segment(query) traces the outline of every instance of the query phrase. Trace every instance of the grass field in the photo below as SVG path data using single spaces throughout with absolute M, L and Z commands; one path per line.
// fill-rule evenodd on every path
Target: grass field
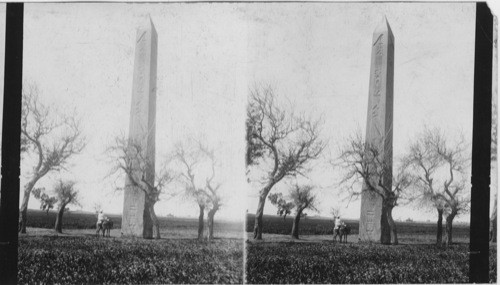
M 424 223 L 398 223 L 400 246 L 357 243 L 358 221 L 346 221 L 353 229 L 347 244 L 332 243 L 332 223 L 329 219 L 308 218 L 301 220 L 299 241 L 290 238 L 292 217 L 285 219 L 275 216 L 264 216 L 264 241 L 252 240 L 253 216 L 248 214 L 246 227 L 241 223 L 216 220 L 215 231 L 216 239 L 211 243 L 197 241 L 197 219 L 160 218 L 162 240 L 151 240 L 120 238 L 121 216 L 110 216 L 115 225 L 110 238 L 95 237 L 95 216 L 88 213 L 65 213 L 63 234 L 56 233 L 53 229 L 56 214 L 37 211 L 28 211 L 28 233 L 19 237 L 19 284 L 41 283 L 89 284 L 186 283 L 243 283 L 244 263 L 247 283 L 468 283 L 469 257 L 468 250 L 469 226 L 460 225 L 454 226 L 454 245 L 446 249 L 434 246 L 436 225 Z M 492 244 L 490 250 L 490 283 L 496 283 L 496 244 Z M 247 260 L 243 262 L 244 240 L 246 240 Z
M 170 236 L 189 237 L 195 237 L 197 233 L 198 220 L 196 219 L 173 217 L 159 217 L 160 227 L 165 234 Z M 97 216 L 91 213 L 73 212 L 64 213 L 63 224 L 63 232 L 77 229 L 86 230 L 95 229 Z M 53 211 L 48 213 L 38 210 L 29 210 L 28 212 L 28 219 L 27 226 L 33 228 L 41 228 L 50 229 L 54 228 L 57 213 Z M 244 226 L 242 222 L 240 223 L 235 222 L 218 220 L 216 215 L 215 218 L 214 232 L 221 237 L 241 237 Z M 113 221 L 114 227 L 111 234 L 115 236 L 120 236 L 121 219 L 121 215 L 106 215 Z
M 95 237 L 95 218 L 92 214 L 78 213 L 65 214 L 63 234 L 57 234 L 52 228 L 56 216 L 52 214 L 47 215 L 40 211 L 29 211 L 27 233 L 19 236 L 18 280 L 20 284 L 51 284 L 55 283 L 70 284 L 111 284 L 166 283 L 243 283 L 243 223 L 215 221 L 214 234 L 216 238 L 210 243 L 197 241 L 197 219 L 161 218 L 161 228 L 162 240 L 149 240 L 126 238 L 120 238 L 120 229 L 116 228 L 111 231 L 111 238 Z M 110 216 L 115 225 L 119 226 L 121 221 L 120 216 Z
M 247 246 L 246 277 L 248 283 L 257 284 L 265 284 L 330 283 L 334 284 L 357 283 L 468 283 L 469 263 L 468 244 L 459 244 L 447 249 L 442 249 L 432 245 L 419 244 L 392 246 L 384 246 L 376 244 L 334 244 L 330 241 L 315 243 L 287 242 L 250 242 Z M 496 246 L 490 250 L 490 283 L 496 283 Z
M 375 244 L 358 243 L 358 221 L 345 221 L 353 228 L 347 244 L 333 243 L 332 238 L 333 222 L 327 219 L 309 218 L 300 221 L 300 240 L 295 240 L 289 237 L 293 221 L 292 217 L 286 219 L 276 216 L 264 216 L 263 241 L 254 241 L 252 235 L 254 216 L 248 214 L 246 223 L 247 241 L 246 279 L 248 283 L 263 284 L 332 283 L 336 284 L 349 283 L 467 283 L 469 268 L 469 227 L 465 225 L 455 225 L 453 237 L 455 244 L 448 248 L 441 248 L 434 245 L 435 239 L 436 225 L 428 223 L 397 223 L 400 245 L 390 246 Z M 492 244 L 490 251 L 490 283 L 496 283 L 496 244 Z

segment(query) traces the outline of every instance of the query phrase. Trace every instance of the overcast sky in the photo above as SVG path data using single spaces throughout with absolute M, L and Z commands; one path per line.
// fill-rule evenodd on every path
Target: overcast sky
M 470 142 L 472 133 L 472 119 L 475 4 L 426 4 L 402 3 L 384 4 L 362 3 L 308 4 L 278 4 L 251 5 L 244 14 L 250 22 L 248 67 L 250 81 L 269 81 L 276 86 L 278 93 L 294 102 L 300 110 L 323 116 L 325 122 L 324 135 L 330 138 L 330 146 L 334 156 L 343 139 L 358 129 L 365 134 L 372 35 L 378 23 L 386 16 L 394 34 L 395 42 L 394 91 L 394 157 L 399 157 L 407 148 L 411 139 L 427 125 L 439 127 L 448 131 L 451 137 L 461 131 Z M 359 218 L 359 201 L 339 200 L 339 190 L 334 183 L 340 181 L 339 171 L 317 174 L 311 182 L 320 184 L 323 188 L 318 190 L 321 198 L 320 213 L 326 215 L 330 207 L 340 207 L 343 215 L 350 218 Z M 394 211 L 395 218 L 433 219 L 434 213 L 423 215 L 406 207 L 397 207 Z M 250 195 L 247 205 L 250 211 L 255 211 L 257 199 Z M 266 213 L 275 213 L 273 207 L 266 206 Z
M 255 83 L 273 84 L 281 100 L 292 101 L 298 110 L 324 117 L 325 124 L 323 135 L 330 140 L 329 148 L 334 155 L 340 141 L 357 129 L 365 133 L 372 34 L 383 15 L 387 17 L 395 38 L 394 105 L 394 154 L 396 158 L 405 151 L 412 137 L 426 125 L 440 127 L 453 136 L 461 131 L 470 142 L 472 133 L 472 122 L 475 4 L 471 3 L 267 3 L 237 4 L 226 3 L 166 4 L 26 4 L 25 5 L 23 78 L 40 86 L 42 100 L 64 112 L 75 109 L 83 118 L 83 125 L 88 144 L 84 152 L 73 160 L 70 171 L 42 179 L 39 185 L 50 188 L 58 177 L 76 180 L 82 195 L 82 210 L 91 210 L 94 203 L 101 203 L 108 213 L 122 213 L 123 193 L 113 191 L 117 181 L 106 177 L 110 169 L 105 151 L 117 134 L 128 133 L 136 30 L 150 15 L 158 33 L 158 68 L 156 150 L 157 163 L 161 163 L 174 144 L 190 136 L 203 135 L 211 146 L 218 148 L 221 165 L 218 171 L 227 199 L 219 217 L 236 219 L 243 217 L 245 211 L 254 212 L 257 206 L 256 191 L 246 183 L 244 163 L 244 126 L 247 89 Z M 324 167 L 311 174 L 320 197 L 319 214 L 327 216 L 331 207 L 340 207 L 344 217 L 359 218 L 359 201 L 345 201 L 333 184 L 339 178 L 337 173 Z M 156 206 L 158 214 L 197 215 L 197 207 L 188 201 L 175 199 L 161 202 Z M 435 213 L 423 214 L 407 207 L 397 207 L 394 212 L 395 218 L 434 219 Z M 26 173 L 31 167 L 28 159 L 22 163 L 22 172 Z M 275 208 L 267 202 L 265 213 L 275 214 Z M 282 183 L 273 191 L 286 191 L 286 183 Z M 30 208 L 38 208 L 38 203 L 31 198 Z M 27 181 L 22 177 L 21 186 Z
M 246 181 L 243 156 L 244 151 L 245 80 L 245 56 L 246 38 L 244 22 L 237 17 L 236 7 L 232 5 L 193 5 L 175 4 L 171 5 L 89 4 L 25 4 L 24 81 L 36 82 L 45 100 L 62 111 L 75 109 L 83 118 L 84 132 L 88 139 L 88 144 L 84 152 L 72 161 L 73 167 L 63 176 L 76 180 L 82 195 L 83 210 L 91 210 L 94 203 L 101 203 L 107 213 L 122 213 L 123 193 L 113 191 L 116 186 L 123 186 L 124 179 L 105 178 L 111 169 L 105 151 L 117 134 L 128 133 L 136 31 L 137 27 L 148 23 L 150 14 L 158 34 L 158 59 L 156 153 L 157 167 L 162 163 L 174 144 L 191 136 L 204 137 L 208 145 L 217 149 L 220 166 L 217 170 L 217 180 L 222 183 L 221 189 L 225 194 L 224 206 L 217 217 L 236 219 L 243 216 Z M 156 205 L 157 214 L 197 215 L 198 207 L 192 202 L 177 198 L 168 202 L 162 201 Z M 52 179 L 43 179 L 39 184 L 50 187 L 53 183 Z M 36 207 L 35 199 L 29 204 Z

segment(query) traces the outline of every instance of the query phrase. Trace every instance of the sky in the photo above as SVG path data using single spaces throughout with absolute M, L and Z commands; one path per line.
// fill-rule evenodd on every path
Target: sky
M 26 3 L 25 7 L 23 80 L 38 85 L 43 100 L 61 112 L 75 111 L 82 118 L 83 130 L 88 142 L 86 149 L 71 161 L 68 171 L 50 175 L 41 180 L 39 185 L 50 189 L 57 178 L 74 179 L 82 195 L 81 206 L 73 209 L 92 211 L 94 204 L 99 203 L 107 213 L 122 213 L 123 193 L 114 189 L 123 184 L 124 179 L 108 176 L 111 167 L 106 149 L 117 135 L 128 133 L 136 30 L 151 17 L 158 34 L 156 161 L 158 166 L 167 156 L 174 144 L 192 136 L 203 137 L 210 146 L 216 148 L 220 164 L 216 172 L 225 196 L 225 203 L 218 216 L 225 219 L 242 219 L 246 211 L 256 211 L 258 188 L 247 183 L 244 162 L 244 124 L 248 88 L 256 84 L 272 84 L 282 102 L 292 103 L 297 110 L 323 118 L 325 122 L 322 135 L 329 140 L 328 155 L 335 156 L 339 144 L 356 129 L 365 134 L 372 33 L 383 17 L 387 17 L 395 38 L 394 105 L 394 158 L 403 154 L 414 136 L 426 125 L 445 129 L 451 138 L 460 132 L 471 142 L 472 121 L 475 3 L 212 3 L 128 4 Z M 359 201 L 348 201 L 335 184 L 339 179 L 339 173 L 321 163 L 310 175 L 321 201 L 316 214 L 329 217 L 330 207 L 338 207 L 345 218 L 359 219 Z M 198 209 L 193 202 L 180 197 L 170 198 L 166 195 L 156 206 L 158 215 L 196 216 Z M 435 214 L 407 207 L 396 207 L 393 214 L 396 219 L 435 220 Z M 32 162 L 28 156 L 22 163 L 21 185 L 25 184 Z M 286 193 L 288 182 L 284 181 L 272 191 Z M 275 214 L 276 210 L 270 203 L 266 203 L 265 214 Z M 38 208 L 38 202 L 31 197 L 29 207 Z M 468 215 L 457 219 L 467 221 Z
M 426 4 L 404 3 L 378 4 L 368 3 L 302 4 L 284 5 L 280 3 L 263 6 L 253 5 L 245 15 L 253 23 L 249 38 L 249 71 L 251 79 L 257 82 L 271 82 L 282 96 L 294 102 L 298 109 L 323 117 L 325 122 L 323 133 L 330 141 L 332 156 L 338 155 L 338 148 L 347 137 L 358 129 L 364 135 L 366 126 L 372 33 L 383 17 L 387 17 L 395 38 L 394 95 L 394 122 L 393 145 L 395 159 L 403 154 L 412 139 L 426 125 L 447 130 L 450 137 L 462 132 L 467 140 L 471 142 L 472 128 L 472 118 L 475 4 Z M 330 170 L 330 173 L 313 173 L 312 183 L 318 184 L 320 201 L 319 210 L 321 215 L 328 215 L 331 207 L 340 208 L 341 215 L 346 218 L 359 219 L 360 201 L 345 200 L 337 184 L 341 177 L 340 171 Z M 410 218 L 420 220 L 434 219 L 435 214 L 416 211 L 409 207 L 396 207 L 393 214 L 396 219 Z M 250 211 L 255 211 L 257 203 L 256 190 L 247 202 Z M 274 214 L 276 210 L 271 206 L 266 206 L 265 213 Z M 286 183 L 278 186 L 286 194 Z
M 182 142 L 191 137 L 202 138 L 209 147 L 216 149 L 219 164 L 216 170 L 216 180 L 220 183 L 224 198 L 224 205 L 217 216 L 224 219 L 242 219 L 244 214 L 240 205 L 244 204 L 246 182 L 243 157 L 244 149 L 244 123 L 245 103 L 244 60 L 245 34 L 239 31 L 246 26 L 236 17 L 232 5 L 179 5 L 83 4 L 25 4 L 25 30 L 23 80 L 37 83 L 45 101 L 63 111 L 74 109 L 82 118 L 83 131 L 89 141 L 84 151 L 73 159 L 68 172 L 55 174 L 39 183 L 50 188 L 54 180 L 62 176 L 76 181 L 81 193 L 83 210 L 93 210 L 94 203 L 100 203 L 106 213 L 122 213 L 123 193 L 114 190 L 124 184 L 124 177 L 107 177 L 112 168 L 106 150 L 117 135 L 128 133 L 136 32 L 137 28 L 147 23 L 150 15 L 158 34 L 158 48 L 156 126 L 156 163 L 159 168 L 177 142 Z M 173 199 L 165 195 L 155 208 L 158 215 L 197 216 L 199 207 L 192 201 L 180 196 Z M 33 198 L 29 207 L 38 207 Z M 26 173 L 30 168 L 24 166 L 21 172 Z

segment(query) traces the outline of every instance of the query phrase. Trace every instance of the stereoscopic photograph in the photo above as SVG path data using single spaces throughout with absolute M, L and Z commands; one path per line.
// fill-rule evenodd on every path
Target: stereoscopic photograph
M 497 21 L 484 2 L 260 2 L 54 3 L 0 4 L 0 44 L 3 97 L 1 224 L 2 274 L 6 284 L 247 284 L 497 283 L 497 179 Z

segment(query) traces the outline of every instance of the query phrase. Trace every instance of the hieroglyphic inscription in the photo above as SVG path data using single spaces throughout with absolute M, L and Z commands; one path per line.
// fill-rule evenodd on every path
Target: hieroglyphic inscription
M 381 121 L 385 118 L 381 118 L 380 113 L 381 109 L 380 104 L 382 88 L 382 78 L 383 48 L 383 34 L 381 34 L 377 40 L 375 44 L 375 56 L 373 84 L 372 108 L 371 112 L 372 124 L 375 130 L 377 135 L 375 136 L 378 140 L 383 134 L 382 130 L 380 129 Z
M 375 218 L 374 220 L 375 212 L 372 210 L 368 210 L 366 213 L 366 231 L 371 232 L 374 230 L 374 226 Z
M 134 204 L 130 204 L 128 210 L 129 216 L 132 217 L 129 221 L 129 223 L 131 227 L 135 227 L 137 224 L 135 219 L 133 218 L 137 217 L 137 206 Z
M 146 82 L 145 78 L 146 56 L 146 30 L 140 37 L 137 43 L 137 59 L 138 57 L 137 67 L 136 88 L 135 92 L 138 94 L 142 94 L 144 91 Z M 143 109 L 143 104 L 140 98 L 142 96 L 136 96 L 134 108 L 134 113 L 138 116 L 143 112 L 142 107 Z

